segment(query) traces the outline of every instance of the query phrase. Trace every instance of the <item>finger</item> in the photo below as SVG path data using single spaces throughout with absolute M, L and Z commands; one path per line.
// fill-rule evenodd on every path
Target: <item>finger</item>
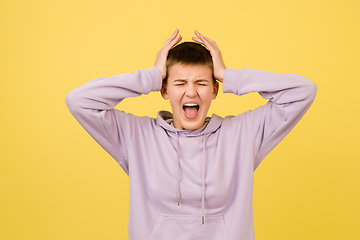
M 208 38 L 202 35 L 200 35 L 201 39 L 207 46 L 210 45 L 214 45 L 215 42 Z
M 172 40 L 178 35 L 179 31 L 180 30 L 176 29 L 173 34 L 169 37 L 168 41 L 171 41 Z
M 200 38 L 201 34 L 196 30 L 194 32 L 197 37 Z
M 200 35 L 201 39 L 204 45 L 211 51 L 219 51 L 219 49 L 216 43 L 216 42 L 209 38 L 204 36 L 201 33 Z
M 209 38 L 204 36 L 196 30 L 195 29 L 195 34 L 200 38 L 204 38 L 209 41 L 211 42 L 215 42 Z
M 201 40 L 195 37 L 192 37 L 192 40 L 201 44 L 204 44 Z
M 164 47 L 168 45 L 169 45 L 169 43 L 175 39 L 176 39 L 177 35 L 178 35 L 179 31 L 177 28 L 174 33 L 167 39 L 164 45 Z
M 194 41 L 204 45 L 204 46 L 208 47 L 208 44 L 203 40 L 205 40 L 203 35 L 201 34 L 196 30 L 194 32 L 197 37 L 198 38 L 194 37 L 192 38 Z
M 174 44 L 173 45 L 177 44 L 178 43 L 182 40 L 182 36 L 180 34 L 173 40 Z
M 212 46 L 211 47 L 211 43 L 210 39 L 205 37 L 197 31 L 195 29 L 195 33 L 198 38 L 201 42 L 197 41 L 198 42 L 204 45 L 210 50 L 210 49 Z M 194 42 L 195 41 L 197 40 L 193 38 Z
M 218 48 L 218 47 L 215 41 L 207 37 L 203 36 L 209 43 L 209 45 L 210 43 L 213 47 Z
M 195 33 L 197 37 L 203 41 L 204 41 L 204 39 L 210 40 L 209 39 L 202 35 L 202 34 L 195 30 Z
M 183 36 L 179 35 L 178 36 L 174 38 L 174 39 L 170 41 L 168 45 L 166 47 L 167 50 L 169 50 L 174 46 L 179 43 L 182 39 L 182 37 Z
M 193 40 L 200 43 L 205 45 L 204 40 L 203 42 L 202 35 L 196 30 L 195 29 L 195 34 L 197 37 L 198 38 L 193 38 Z
M 204 42 L 209 43 L 216 46 L 217 48 L 217 45 L 215 41 L 209 38 L 204 36 L 197 31 L 195 31 L 195 33 L 204 43 L 206 43 Z

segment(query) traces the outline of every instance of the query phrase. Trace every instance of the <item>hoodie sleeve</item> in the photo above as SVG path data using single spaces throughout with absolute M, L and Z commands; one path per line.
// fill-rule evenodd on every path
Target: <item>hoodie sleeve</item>
M 224 75 L 223 88 L 223 93 L 232 93 L 240 96 L 252 92 L 258 92 L 264 98 L 269 100 L 267 104 L 243 115 L 245 121 L 248 126 L 251 136 L 253 139 L 256 155 L 254 162 L 254 171 L 264 158 L 292 129 L 299 121 L 309 108 L 314 100 L 316 94 L 317 88 L 315 84 L 304 77 L 298 75 L 288 74 L 281 74 L 258 70 L 244 69 L 238 70 L 227 68 Z
M 126 173 L 128 173 L 127 156 L 127 145 L 131 138 L 131 129 L 136 117 L 113 108 L 125 98 L 130 97 L 135 97 L 155 91 L 159 91 L 161 88 L 162 80 L 160 71 L 155 67 L 145 70 L 137 70 L 135 74 L 129 73 L 117 75 L 107 78 L 97 78 L 69 92 L 66 97 L 66 103 L 71 113 L 88 133 L 119 163 Z

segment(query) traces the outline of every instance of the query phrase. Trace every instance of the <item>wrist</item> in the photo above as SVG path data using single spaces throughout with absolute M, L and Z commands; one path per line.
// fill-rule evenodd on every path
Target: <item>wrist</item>
M 155 64 L 154 67 L 156 67 L 159 71 L 161 75 L 162 80 L 165 79 L 166 75 L 165 71 L 160 70 L 163 69 Z
M 148 70 L 149 74 L 150 72 L 152 85 L 151 87 L 151 91 L 160 91 L 162 84 L 162 80 L 161 72 L 158 67 L 155 66 L 149 69 Z
M 219 82 L 223 82 L 224 75 L 225 71 L 226 68 L 223 69 L 217 72 L 216 76 L 215 74 L 214 76 Z

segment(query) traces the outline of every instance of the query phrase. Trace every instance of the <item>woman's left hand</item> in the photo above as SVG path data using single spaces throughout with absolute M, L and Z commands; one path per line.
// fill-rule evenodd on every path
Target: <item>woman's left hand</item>
M 218 81 L 223 82 L 223 78 L 226 67 L 224 61 L 222 57 L 222 54 L 216 43 L 212 40 L 206 37 L 205 37 L 197 31 L 195 31 L 195 36 L 196 34 L 197 38 L 195 37 L 191 38 L 196 42 L 202 44 L 207 47 L 211 54 L 213 63 L 214 71 L 214 76 Z

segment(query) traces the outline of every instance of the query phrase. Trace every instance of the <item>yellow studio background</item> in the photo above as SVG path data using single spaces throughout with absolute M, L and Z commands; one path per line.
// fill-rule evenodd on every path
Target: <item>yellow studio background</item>
M 318 93 L 313 106 L 291 133 L 271 152 L 255 173 L 254 200 L 254 219 L 256 240 L 337 239 L 360 239 L 360 156 L 359 152 L 360 24 L 360 1 L 268 0 L 179 1 L 145 0 L 124 1 L 108 0 L 97 1 L 71 0 L 52 1 L 46 0 L 0 0 L 0 7 L 0 112 L 0 239 L 42 240 L 55 239 L 127 239 L 128 195 L 128 178 L 121 168 L 81 127 L 68 111 L 65 102 L 65 96 L 72 89 L 92 79 L 152 67 L 158 50 L 175 29 L 179 28 L 184 40 L 190 40 L 195 29 L 216 41 L 222 51 L 227 66 L 238 69 L 248 68 L 303 75 L 317 84 Z M 209 110 L 222 116 L 240 113 L 266 103 L 257 93 L 240 97 L 222 93 Z M 139 115 L 155 116 L 159 109 L 170 109 L 169 103 L 163 100 L 157 92 L 146 96 L 125 100 L 121 105 L 124 110 Z

